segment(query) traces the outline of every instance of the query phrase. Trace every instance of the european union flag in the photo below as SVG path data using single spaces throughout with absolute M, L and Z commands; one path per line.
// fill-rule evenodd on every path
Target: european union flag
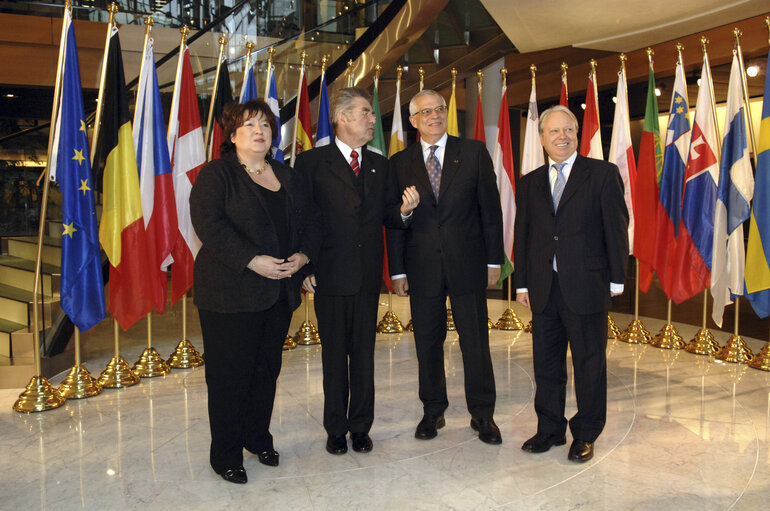
M 84 113 L 74 29 L 70 20 L 67 30 L 65 55 L 57 130 L 55 171 L 62 195 L 63 207 L 62 257 L 61 272 L 61 304 L 64 311 L 81 331 L 86 331 L 105 318 L 105 304 L 100 249 L 88 141 Z

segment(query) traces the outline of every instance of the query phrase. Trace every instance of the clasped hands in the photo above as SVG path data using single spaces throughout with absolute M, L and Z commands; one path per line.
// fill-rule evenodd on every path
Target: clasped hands
M 400 296 L 404 297 L 408 296 L 409 287 L 407 277 L 392 280 L 393 288 L 393 292 Z M 488 278 L 487 287 L 495 286 L 500 276 L 501 268 L 497 267 L 488 267 Z
M 247 266 L 249 269 L 266 278 L 274 280 L 279 280 L 290 277 L 293 275 L 310 260 L 304 253 L 298 252 L 293 254 L 288 259 L 281 259 L 266 255 L 258 255 L 253 258 Z

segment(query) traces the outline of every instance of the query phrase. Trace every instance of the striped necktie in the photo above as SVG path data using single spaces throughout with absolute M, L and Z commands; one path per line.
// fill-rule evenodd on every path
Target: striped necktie
M 360 167 L 358 159 L 359 155 L 357 151 L 353 150 L 350 155 L 351 159 L 352 159 L 350 164 L 353 171 L 355 175 L 355 177 L 358 177 L 360 173 Z
M 566 165 L 566 162 L 562 162 L 560 163 L 555 163 L 551 166 L 556 169 L 557 173 L 552 194 L 554 212 L 556 212 L 565 187 L 566 181 L 565 177 L 563 173 L 563 169 Z

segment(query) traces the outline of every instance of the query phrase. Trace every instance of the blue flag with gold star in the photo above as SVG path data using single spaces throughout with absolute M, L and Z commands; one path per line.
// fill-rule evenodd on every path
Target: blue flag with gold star
M 62 195 L 63 220 L 61 277 L 61 305 L 63 310 L 81 331 L 86 331 L 105 318 L 105 302 L 100 249 L 88 141 L 84 113 L 74 29 L 70 20 L 67 30 L 65 56 L 63 68 L 60 108 L 57 125 L 55 166 L 55 179 L 59 184 Z

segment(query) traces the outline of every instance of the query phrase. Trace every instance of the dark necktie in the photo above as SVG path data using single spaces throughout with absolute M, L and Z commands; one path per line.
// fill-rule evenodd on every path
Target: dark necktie
M 552 194 L 554 212 L 556 212 L 565 187 L 566 181 L 565 177 L 563 173 L 563 169 L 566 165 L 566 162 L 562 162 L 560 163 L 555 163 L 551 166 L 556 169 L 557 173 Z
M 438 199 L 440 186 L 441 174 L 441 165 L 434 152 L 438 149 L 438 145 L 432 145 L 426 162 L 426 168 L 428 172 L 430 182 L 436 198 Z
M 352 159 L 350 164 L 353 171 L 356 177 L 358 177 L 360 173 L 360 167 L 358 159 L 359 155 L 357 151 L 353 150 L 350 155 L 351 159 Z

